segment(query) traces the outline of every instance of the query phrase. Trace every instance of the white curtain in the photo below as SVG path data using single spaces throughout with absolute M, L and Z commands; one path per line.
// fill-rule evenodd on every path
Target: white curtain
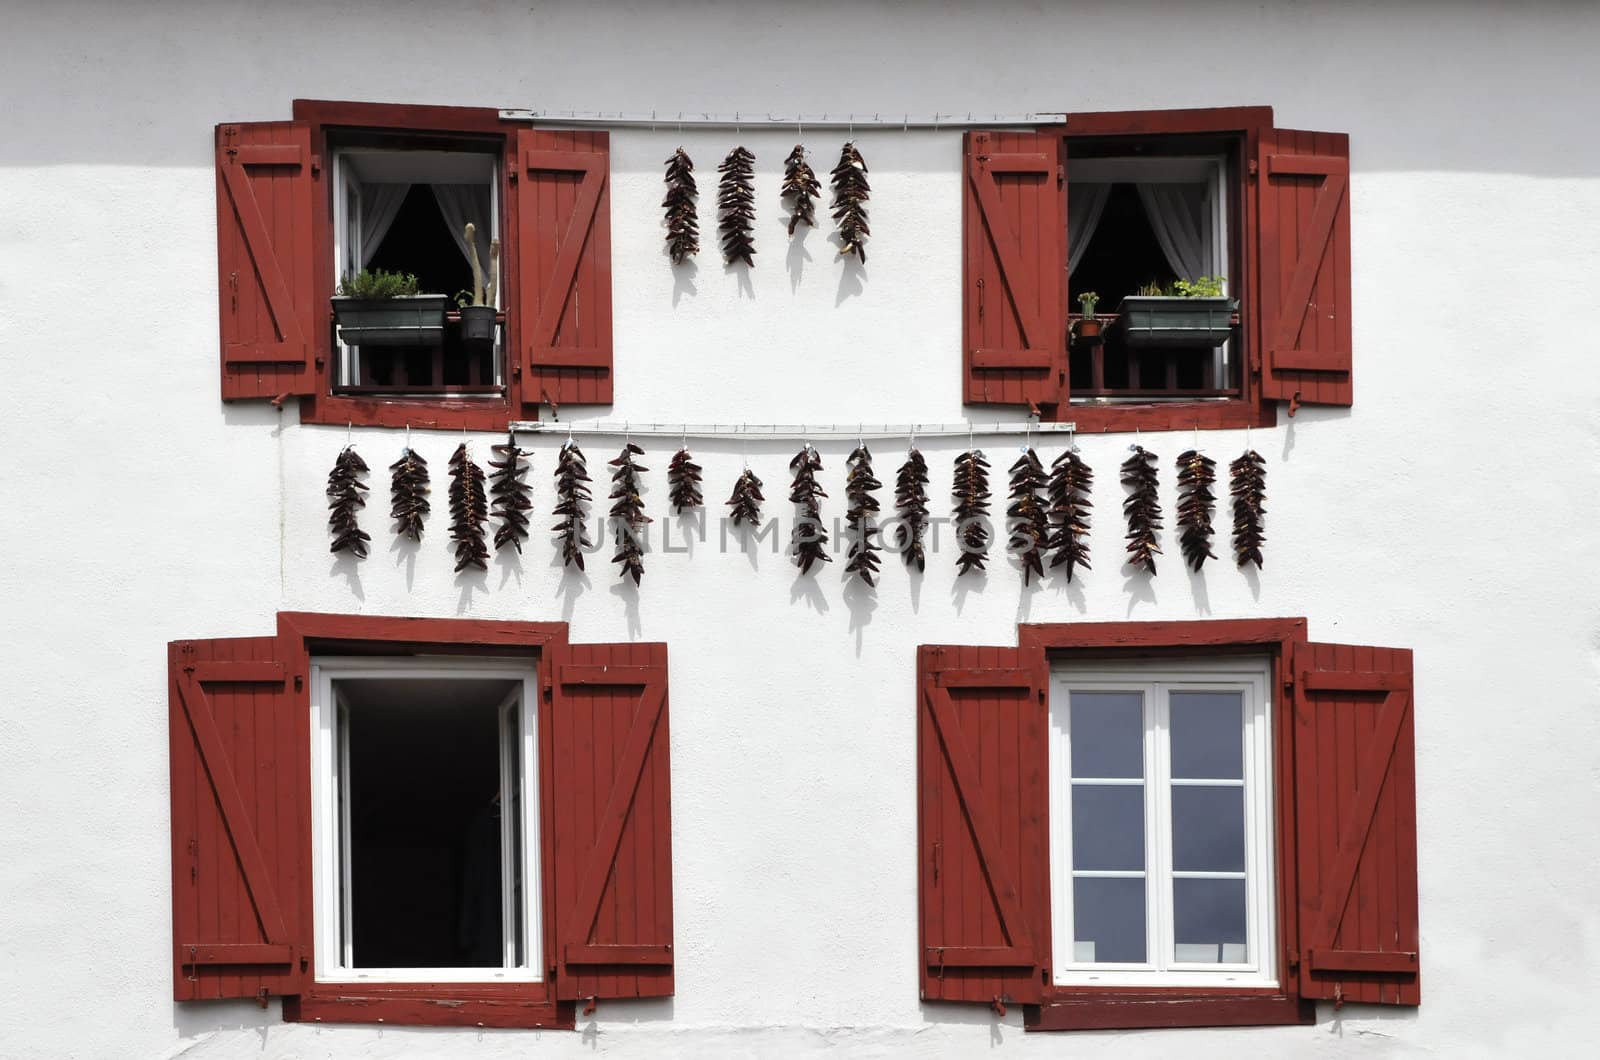
M 364 184 L 361 189 L 361 246 L 359 250 L 360 267 L 365 268 L 390 229 L 412 184 Z
M 1169 264 L 1180 278 L 1194 280 L 1211 272 L 1209 248 L 1207 244 L 1205 219 L 1206 191 L 1204 185 L 1172 183 L 1138 183 L 1136 187 L 1146 210 L 1153 230 Z
M 1068 195 L 1068 273 L 1072 273 L 1086 251 L 1101 220 L 1112 186 L 1104 183 L 1073 184 Z
M 489 278 L 490 263 L 488 250 L 491 237 L 491 188 L 486 184 L 432 184 L 432 189 L 448 230 L 465 260 L 470 264 L 470 257 L 464 230 L 468 221 L 475 225 L 474 242 L 477 246 L 479 264 L 484 271 L 485 281 Z

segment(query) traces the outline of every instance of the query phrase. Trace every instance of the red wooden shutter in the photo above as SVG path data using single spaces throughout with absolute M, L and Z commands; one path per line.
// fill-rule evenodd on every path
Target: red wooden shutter
M 218 242 L 222 399 L 272 398 L 285 394 L 309 394 L 314 390 L 313 354 L 319 309 L 330 292 L 315 291 L 312 159 L 309 128 L 305 123 L 275 122 L 219 125 L 216 131 Z
M 565 999 L 672 996 L 674 986 L 669 755 L 666 645 L 659 643 L 569 645 L 550 652 L 551 725 L 546 768 L 550 780 L 546 825 L 553 837 L 554 862 L 549 885 L 554 893 L 556 997 Z
M 520 289 L 516 298 L 523 402 L 531 406 L 540 402 L 610 404 L 613 399 L 613 359 L 609 185 L 609 136 L 604 132 L 522 130 L 517 133 L 517 247 Z
M 173 867 L 174 995 L 177 1000 L 259 997 L 299 993 L 310 953 L 310 925 L 302 922 L 300 899 L 306 876 L 304 857 L 309 848 L 309 731 L 303 693 L 292 691 L 304 670 L 281 654 L 273 637 L 175 642 L 169 646 L 169 713 Z
M 1040 1002 L 1050 959 L 1047 716 L 1048 671 L 1042 649 L 923 646 L 919 652 L 918 756 L 920 957 L 921 996 L 926 1000 L 976 1001 L 997 1005 Z
M 1261 135 L 1260 186 L 1261 333 L 1264 346 L 1262 382 L 1265 397 L 1289 401 L 1291 416 L 1299 404 L 1352 405 L 1351 255 L 1348 135 L 1273 129 Z
M 1405 650 L 1301 642 L 1295 649 L 1293 671 L 1295 706 L 1294 741 L 1299 943 L 1296 954 L 1303 997 L 1407 1005 L 1419 1004 L 1419 977 L 1412 652 Z
M 1060 132 L 974 132 L 967 133 L 963 219 L 964 247 L 964 298 L 963 361 L 965 402 L 1049 407 L 1066 399 L 1066 351 L 1065 187 L 1060 166 Z

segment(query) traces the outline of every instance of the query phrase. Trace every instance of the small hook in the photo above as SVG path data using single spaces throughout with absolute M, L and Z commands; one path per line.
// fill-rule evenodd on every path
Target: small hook
M 351 446 L 353 427 L 353 421 L 347 421 L 347 430 L 346 449 Z
M 918 424 L 912 423 L 908 439 L 908 452 L 915 450 L 915 437 Z

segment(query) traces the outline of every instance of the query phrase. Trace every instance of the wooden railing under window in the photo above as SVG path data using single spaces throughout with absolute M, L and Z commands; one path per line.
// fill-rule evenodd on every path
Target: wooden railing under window
M 1069 319 L 1069 379 L 1072 402 L 1138 399 L 1147 400 L 1240 398 L 1242 394 L 1242 347 L 1239 314 L 1232 315 L 1232 335 L 1225 347 L 1132 346 L 1125 341 L 1116 313 L 1091 316 L 1102 325 L 1100 337 L 1090 340 L 1079 336 L 1078 324 L 1084 317 L 1073 313 Z

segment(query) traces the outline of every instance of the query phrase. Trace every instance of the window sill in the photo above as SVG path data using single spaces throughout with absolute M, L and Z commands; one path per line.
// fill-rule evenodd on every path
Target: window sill
M 403 1026 L 457 1026 L 538 1029 L 573 1029 L 575 1025 L 575 1003 L 549 1000 L 547 983 L 507 984 L 503 983 L 443 984 L 318 983 L 299 996 L 285 998 L 283 1011 L 286 1022 L 379 1024 Z
M 301 419 L 302 423 L 456 430 L 504 431 L 512 418 L 510 401 L 502 392 L 489 396 L 453 396 L 414 397 L 364 395 L 357 396 L 329 395 L 301 400 Z
M 1271 428 L 1277 425 L 1276 403 L 1269 401 L 1205 400 L 1199 401 L 1130 402 L 1108 403 L 1088 402 L 1055 406 L 1053 419 L 1074 422 L 1080 435 L 1107 432 L 1158 431 L 1259 428 Z
M 1098 990 L 1058 988 L 1048 992 L 1046 1002 L 1026 1009 L 1025 1028 L 1030 1031 L 1179 1028 L 1238 1026 L 1305 1025 L 1315 1022 L 1315 1002 L 1272 990 L 1250 991 L 1130 990 Z

